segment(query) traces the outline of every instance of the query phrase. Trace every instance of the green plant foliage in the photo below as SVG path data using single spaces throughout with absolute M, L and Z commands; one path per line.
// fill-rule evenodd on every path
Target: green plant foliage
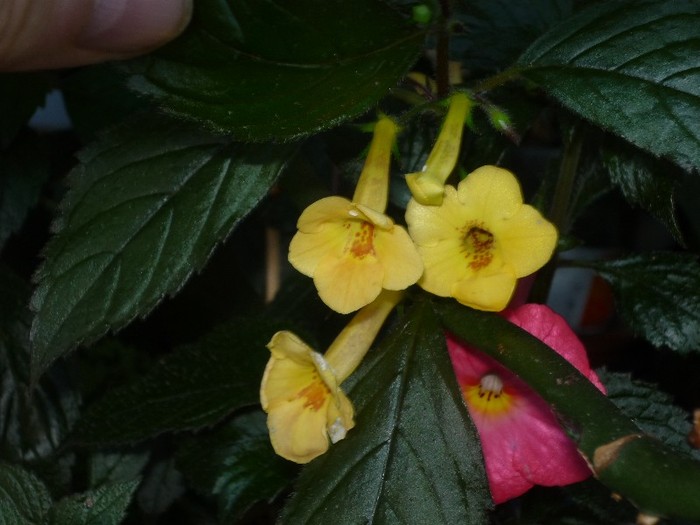
M 43 522 L 47 512 L 51 505 L 51 498 L 47 488 L 36 476 L 20 467 L 4 464 L 0 464 L 0 505 L 0 519 L 3 525 L 31 525 Z
M 416 58 L 423 44 L 423 34 L 390 8 L 375 0 L 305 0 L 292 3 L 219 0 L 202 0 L 197 2 L 192 25 L 177 41 L 148 57 L 131 63 L 128 67 L 133 76 L 130 86 L 138 92 L 152 97 L 163 109 L 232 133 L 240 140 L 288 139 L 319 131 L 367 111 L 391 88 L 395 86 Z
M 235 410 L 258 402 L 258 385 L 270 353 L 264 348 L 275 330 L 272 322 L 256 319 L 238 319 L 219 327 L 199 342 L 181 349 L 162 361 L 146 375 L 133 383 L 111 391 L 88 410 L 78 423 L 73 438 L 81 444 L 107 444 L 136 442 L 170 431 L 181 431 L 212 425 Z
M 599 374 L 607 389 L 607 396 L 626 414 L 633 419 L 642 429 L 676 450 L 700 459 L 700 450 L 690 448 L 687 438 L 691 430 L 691 424 L 688 418 L 689 414 L 674 404 L 672 397 L 656 388 L 652 385 L 638 380 L 632 380 L 629 373 L 614 373 L 603 369 Z
M 525 51 L 518 61 L 521 75 L 537 83 L 560 102 L 586 119 L 657 155 L 666 157 L 687 168 L 700 167 L 698 143 L 700 139 L 700 89 L 697 80 L 700 43 L 697 39 L 697 25 L 700 20 L 700 6 L 692 0 L 665 2 L 644 0 L 637 2 L 603 2 L 559 24 L 539 39 Z
M 58 502 L 51 511 L 50 525 L 119 525 L 124 517 L 126 509 L 130 502 L 133 494 L 138 485 L 138 480 L 107 485 L 84 493 L 73 495 Z
M 315 460 L 304 469 L 295 487 L 296 492 L 285 509 L 281 522 L 294 524 L 337 523 L 468 523 L 477 525 L 488 523 L 487 511 L 491 506 L 489 491 L 483 484 L 484 472 L 476 432 L 466 412 L 447 353 L 443 332 L 428 304 L 415 305 L 406 318 L 358 371 L 348 392 L 356 407 L 356 430 L 351 430 L 346 439 L 331 447 L 329 453 Z
M 677 188 L 681 172 L 670 163 L 649 157 L 632 148 L 620 145 L 612 149 L 608 149 L 604 152 L 603 161 L 613 183 L 620 189 L 627 200 L 632 204 L 640 207 L 651 213 L 661 221 L 678 241 L 682 243 L 682 235 L 679 229 L 675 214 L 674 193 Z
M 619 260 L 585 263 L 586 266 L 593 268 L 612 284 L 623 317 L 633 330 L 657 346 L 666 346 L 674 350 L 682 352 L 698 351 L 700 347 L 700 273 L 697 258 L 688 254 L 659 252 L 650 254 L 642 254 Z
M 265 417 L 261 411 L 241 413 L 211 433 L 201 437 L 187 440 L 179 449 L 177 455 L 177 465 L 194 487 L 204 494 L 214 495 L 217 502 L 220 523 L 236 523 L 254 503 L 261 501 L 270 501 L 280 494 L 289 484 L 289 480 L 296 470 L 292 464 L 274 455 L 269 440 Z
M 55 359 L 81 343 L 94 339 L 110 329 L 116 330 L 139 315 L 144 316 L 167 294 L 175 293 L 193 272 L 202 267 L 217 244 L 227 237 L 236 224 L 262 199 L 279 174 L 292 151 L 291 147 L 258 146 L 234 144 L 224 137 L 202 133 L 196 127 L 153 116 L 109 132 L 94 146 L 81 154 L 81 164 L 70 176 L 71 187 L 62 204 L 62 214 L 54 226 L 56 234 L 45 250 L 45 261 L 36 276 L 38 286 L 32 300 L 36 316 L 32 329 L 33 369 L 37 376 Z

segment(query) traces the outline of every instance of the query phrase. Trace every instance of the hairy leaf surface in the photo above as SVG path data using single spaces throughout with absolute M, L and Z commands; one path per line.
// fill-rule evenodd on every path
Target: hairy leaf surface
M 295 471 L 294 465 L 275 455 L 270 443 L 265 416 L 262 412 L 257 411 L 239 415 L 225 425 L 208 435 L 200 436 L 187 442 L 177 453 L 177 466 L 185 475 L 193 486 L 204 493 L 216 496 L 219 512 L 219 518 L 222 523 L 235 523 L 255 502 L 270 500 L 279 494 L 289 483 Z
M 478 525 L 488 523 L 487 512 L 491 504 L 486 482 L 480 446 L 475 428 L 468 417 L 448 356 L 443 333 L 428 305 L 422 304 L 415 307 L 408 317 L 360 368 L 348 394 L 356 406 L 356 425 L 344 440 L 332 446 L 329 452 L 310 463 L 303 471 L 293 496 L 283 515 L 282 523 L 307 524 L 336 523 L 340 525 L 362 523 L 433 524 L 467 523 Z
M 180 349 L 157 365 L 146 375 L 132 384 L 112 390 L 88 410 L 78 424 L 74 436 L 77 442 L 90 444 L 123 443 L 139 441 L 169 431 L 193 429 L 213 424 L 236 409 L 257 403 L 259 398 L 259 385 L 269 354 L 265 346 L 277 328 L 271 322 L 258 319 L 240 319 L 220 327 L 197 343 Z
M 655 154 L 666 157 L 685 167 L 700 167 L 700 41 L 697 30 L 700 19 L 700 4 L 691 0 L 664 2 L 653 0 L 601 2 L 555 27 L 527 49 L 518 62 L 522 75 L 538 84 L 561 103 L 598 125 Z
M 237 0 L 201 0 L 196 3 L 192 22 L 187 31 L 175 42 L 147 57 L 131 62 L 128 66 L 133 75 L 130 84 L 137 92 L 150 96 L 166 110 L 233 133 L 241 140 L 289 139 L 324 129 L 366 111 L 395 86 L 417 57 L 424 37 L 398 13 L 377 0 L 298 0 L 294 2 Z
M 252 145 L 234 144 L 224 137 L 204 133 L 198 128 L 167 119 L 150 117 L 115 130 L 81 155 L 81 164 L 71 174 L 69 191 L 63 200 L 61 214 L 54 226 L 56 233 L 45 250 L 45 261 L 35 277 L 38 285 L 32 300 L 36 316 L 32 329 L 33 367 L 36 376 L 55 359 L 81 343 L 93 340 L 110 330 L 119 329 L 137 316 L 144 316 L 167 295 L 176 293 L 193 272 L 201 269 L 217 244 L 226 238 L 239 221 L 256 206 L 276 179 L 292 150 L 292 146 Z
M 116 483 L 83 493 L 70 496 L 59 501 L 52 510 L 50 525 L 117 525 L 121 523 L 132 496 L 139 483 L 138 479 L 132 481 Z
M 51 504 L 51 498 L 47 488 L 37 477 L 22 468 L 15 466 L 0 464 L 0 525 L 33 525 L 43 523 L 46 514 Z
M 659 252 L 651 254 L 642 254 L 618 260 L 585 264 L 597 271 L 612 284 L 621 314 L 633 330 L 657 346 L 667 346 L 674 350 L 685 352 L 700 350 L 700 266 L 695 255 Z

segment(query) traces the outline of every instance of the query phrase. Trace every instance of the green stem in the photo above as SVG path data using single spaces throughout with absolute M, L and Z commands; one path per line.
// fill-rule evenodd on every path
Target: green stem
M 567 232 L 569 227 L 569 213 L 570 203 L 578 168 L 583 142 L 582 133 L 575 125 L 571 130 L 566 140 L 558 177 L 548 218 L 556 227 L 560 235 Z M 556 256 L 539 271 L 530 295 L 530 300 L 534 302 L 545 303 L 547 299 L 556 268 L 558 264 Z
M 481 93 L 490 91 L 519 77 L 521 69 L 517 67 L 511 67 L 497 74 L 479 81 L 471 90 L 475 93 Z
M 440 0 L 441 11 L 438 26 L 436 50 L 436 81 L 438 98 L 444 98 L 449 92 L 450 87 L 449 76 L 449 41 L 450 37 L 448 25 L 451 11 L 449 0 Z
M 498 315 L 469 309 L 443 300 L 436 307 L 445 327 L 466 343 L 484 352 L 514 372 L 540 394 L 551 406 L 588 460 L 597 478 L 611 490 L 624 496 L 646 514 L 700 521 L 700 463 L 667 447 L 659 441 L 645 434 L 590 382 L 562 357 L 542 342 Z

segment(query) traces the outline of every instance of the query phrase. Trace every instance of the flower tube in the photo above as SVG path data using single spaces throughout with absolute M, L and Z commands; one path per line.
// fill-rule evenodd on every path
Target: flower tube
M 261 384 L 260 397 L 262 408 L 268 415 L 268 426 L 271 442 L 276 453 L 289 460 L 299 463 L 306 463 L 326 452 L 330 442 L 335 443 L 344 438 L 349 430 L 354 427 L 354 412 L 352 404 L 340 387 L 341 383 L 355 370 L 370 347 L 386 318 L 401 298 L 402 292 L 385 291 L 374 301 L 359 311 L 333 342 L 324 356 L 312 349 L 291 331 L 276 332 L 267 346 L 271 353 Z
M 298 231 L 291 241 L 289 249 L 289 261 L 297 270 L 313 279 L 319 295 L 326 305 L 340 313 L 350 313 L 372 302 L 382 290 L 403 290 L 417 281 L 423 270 L 422 261 L 413 243 L 405 229 L 394 224 L 393 220 L 384 213 L 387 203 L 391 150 L 397 131 L 396 125 L 390 118 L 382 117 L 375 126 L 372 143 L 352 201 L 336 196 L 321 199 L 304 210 L 297 223 Z

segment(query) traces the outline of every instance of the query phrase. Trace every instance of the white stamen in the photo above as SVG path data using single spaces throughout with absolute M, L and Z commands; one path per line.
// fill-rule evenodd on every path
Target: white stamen
M 491 373 L 482 377 L 480 383 L 480 390 L 484 392 L 489 392 L 497 394 L 501 394 L 503 389 L 503 382 L 499 376 L 495 374 Z
M 334 444 L 346 437 L 347 431 L 342 423 L 340 418 L 337 418 L 334 422 L 328 429 L 328 434 L 331 441 Z

